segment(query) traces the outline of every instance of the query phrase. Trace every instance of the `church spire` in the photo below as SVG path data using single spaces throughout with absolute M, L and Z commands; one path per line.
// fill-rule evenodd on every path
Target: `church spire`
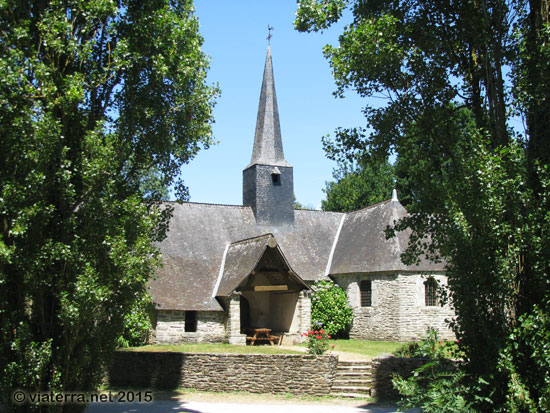
M 270 47 L 268 46 L 258 111 L 253 150 L 251 161 L 249 166 L 256 164 L 270 165 L 275 166 L 291 166 L 284 158 L 281 135 L 277 102 L 273 72 L 271 52 Z
M 294 206 L 293 169 L 284 158 L 273 74 L 271 53 L 269 45 L 268 47 L 259 104 L 253 150 L 251 162 L 243 171 L 243 205 L 251 207 L 258 225 L 267 225 L 276 227 L 294 225 Z M 268 27 L 270 33 L 272 28 Z

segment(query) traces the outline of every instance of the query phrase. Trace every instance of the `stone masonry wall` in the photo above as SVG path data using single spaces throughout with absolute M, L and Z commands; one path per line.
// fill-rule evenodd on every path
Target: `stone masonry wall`
M 199 343 L 204 342 L 223 342 L 225 334 L 225 320 L 226 316 L 224 312 L 204 311 L 206 312 L 197 312 L 197 332 L 185 332 L 185 311 L 156 311 L 156 323 L 154 343 L 159 344 Z
M 396 341 L 413 341 L 418 340 L 425 336 L 428 327 L 437 329 L 442 339 L 453 339 L 454 335 L 444 320 L 454 317 L 454 313 L 449 306 L 425 306 L 424 286 L 425 276 L 415 273 L 383 273 L 381 274 L 353 274 L 336 277 L 338 283 L 346 292 L 354 314 L 354 319 L 349 338 L 358 339 Z M 359 287 L 361 280 L 372 280 L 372 307 L 360 307 L 360 291 Z M 432 273 L 433 277 L 442 284 L 446 284 L 446 276 L 441 273 Z
M 439 305 L 435 306 L 425 306 L 425 288 L 424 283 L 427 278 L 419 274 L 400 274 L 399 279 L 399 287 L 402 291 L 398 318 L 399 338 L 400 341 L 410 341 L 417 340 L 426 336 L 426 332 L 428 328 L 433 328 L 437 330 L 440 339 L 447 340 L 454 340 L 455 337 L 445 320 L 452 319 L 455 315 L 453 310 L 447 305 L 443 307 Z M 447 281 L 446 277 L 442 274 L 429 274 L 441 285 L 446 285 Z
M 255 393 L 285 393 L 319 395 L 326 395 L 330 393 L 337 366 L 337 358 L 330 355 L 321 356 L 307 355 L 221 354 L 190 354 L 170 352 L 161 353 L 145 352 L 117 351 L 109 373 L 109 384 L 114 387 L 126 387 L 146 389 L 161 389 L 190 388 L 198 390 L 222 392 L 231 391 L 245 391 Z
M 428 362 L 428 359 L 412 358 L 384 357 L 372 359 L 372 380 L 371 396 L 383 399 L 394 399 L 400 396 L 398 391 L 393 388 L 392 379 L 392 374 L 398 374 L 402 377 L 407 378 L 411 376 L 414 370 L 420 367 Z

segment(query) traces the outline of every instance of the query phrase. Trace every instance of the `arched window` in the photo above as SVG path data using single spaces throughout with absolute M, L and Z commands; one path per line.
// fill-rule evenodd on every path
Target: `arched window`
M 425 305 L 428 306 L 436 306 L 438 305 L 437 300 L 437 289 L 438 287 L 437 282 L 434 278 L 430 278 L 424 282 L 425 290 Z
M 372 306 L 372 284 L 370 280 L 364 280 L 360 282 L 360 293 L 361 307 L 368 307 Z

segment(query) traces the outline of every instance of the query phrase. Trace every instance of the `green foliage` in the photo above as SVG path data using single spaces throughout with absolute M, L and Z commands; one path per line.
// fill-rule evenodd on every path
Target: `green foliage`
M 445 388 L 465 398 L 466 405 L 487 411 L 548 410 L 548 378 L 545 374 L 548 337 L 547 320 L 550 295 L 549 203 L 550 123 L 550 31 L 547 2 L 497 1 L 492 2 L 387 0 L 373 2 L 334 0 L 313 0 L 299 5 L 295 27 L 302 31 L 323 30 L 342 17 L 345 6 L 350 8 L 354 18 L 339 38 L 339 46 L 325 46 L 325 53 L 332 67 L 339 95 L 352 88 L 361 96 L 385 99 L 387 104 L 367 106 L 364 111 L 369 129 L 362 127 L 338 129 L 333 140 L 324 144 L 329 156 L 351 162 L 361 159 L 384 162 L 390 152 L 396 154 L 397 189 L 408 198 L 410 216 L 388 231 L 388 236 L 406 228 L 412 229 L 408 251 L 401 259 L 411 265 L 423 255 L 435 261 L 442 259 L 447 263 L 448 295 L 457 315 L 452 324 L 465 358 L 459 384 L 447 381 Z M 513 130 L 514 115 L 525 120 L 525 130 Z M 461 382 L 471 391 L 462 392 Z M 538 334 L 531 325 L 541 326 Z
M 329 345 L 329 341 L 331 337 L 322 327 L 322 323 L 315 323 L 317 330 L 310 330 L 302 334 L 303 337 L 306 337 L 308 352 L 315 355 L 321 355 L 325 354 L 328 349 Z
M 522 316 L 519 325 L 512 333 L 506 347 L 501 353 L 499 364 L 500 370 L 508 376 L 508 386 L 507 400 L 503 411 L 514 412 L 537 412 L 550 411 L 550 310 L 546 301 L 544 309 L 536 305 L 532 313 Z
M 462 358 L 463 354 L 461 354 L 458 345 L 459 341 L 443 341 L 438 339 L 438 334 L 437 330 L 428 328 L 426 337 L 419 342 L 406 343 L 402 345 L 392 353 L 397 357 L 414 358 L 447 359 L 451 359 L 453 360 Z
M 352 309 L 347 300 L 345 292 L 338 286 L 331 281 L 319 281 L 312 286 L 313 292 L 311 300 L 311 312 L 312 330 L 318 330 L 321 325 L 330 336 L 341 338 L 347 336 L 353 317 Z
M 155 243 L 163 239 L 172 208 L 158 204 L 172 186 L 180 199 L 186 195 L 179 169 L 201 149 L 211 145 L 211 112 L 217 90 L 205 85 L 208 58 L 199 50 L 202 42 L 191 0 L 146 2 L 101 0 L 51 1 L 36 2 L 0 1 L 0 69 L 3 77 L 0 92 L 0 315 L 0 404 L 6 401 L 15 387 L 30 391 L 91 390 L 100 383 L 106 362 L 136 302 L 144 297 L 147 281 L 160 260 Z M 20 406 L 26 412 L 31 406 Z
M 473 408 L 472 403 L 468 401 L 473 389 L 464 383 L 465 373 L 461 371 L 440 371 L 440 366 L 435 362 L 430 362 L 415 370 L 414 375 L 407 380 L 397 376 L 392 379 L 393 384 L 404 397 L 399 403 L 399 407 L 405 411 L 416 408 L 421 408 L 423 412 L 433 413 L 446 412 L 473 412 L 478 411 Z
M 144 295 L 143 297 L 137 298 L 130 310 L 126 315 L 124 319 L 124 329 L 121 336 L 117 337 L 117 347 L 129 347 L 142 346 L 148 343 L 149 337 L 152 330 L 151 320 L 152 304 L 149 295 Z
M 437 330 L 429 329 L 427 337 L 420 342 L 407 345 L 397 351 L 396 355 L 426 359 L 427 363 L 415 370 L 412 376 L 406 379 L 394 374 L 392 381 L 395 387 L 403 397 L 399 404 L 401 409 L 405 410 L 419 408 L 426 412 L 471 412 L 476 411 L 469 396 L 475 389 L 468 383 L 466 374 L 458 369 L 452 360 L 457 349 L 455 343 L 442 342 L 438 340 Z
M 379 165 L 372 165 L 365 162 L 354 167 L 343 163 L 333 173 L 334 182 L 327 182 L 324 190 L 327 199 L 322 201 L 322 210 L 329 211 L 347 212 L 357 210 L 376 203 L 390 198 L 394 184 L 393 166 L 387 162 Z

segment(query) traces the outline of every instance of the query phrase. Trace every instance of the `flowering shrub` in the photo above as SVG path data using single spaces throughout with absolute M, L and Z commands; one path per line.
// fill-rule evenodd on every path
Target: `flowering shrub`
M 322 323 L 324 330 L 332 336 L 340 338 L 347 338 L 353 317 L 353 311 L 347 300 L 346 293 L 337 285 L 330 281 L 323 280 L 312 285 L 313 294 L 311 300 L 311 316 L 312 324 L 318 323 Z M 319 327 L 312 327 L 315 329 L 321 328 Z
M 328 341 L 331 337 L 325 330 L 321 329 L 317 330 L 310 330 L 302 334 L 302 336 L 307 338 L 308 352 L 311 354 L 320 355 L 324 354 L 327 350 L 329 345 Z M 321 328 L 321 325 L 317 326 Z

